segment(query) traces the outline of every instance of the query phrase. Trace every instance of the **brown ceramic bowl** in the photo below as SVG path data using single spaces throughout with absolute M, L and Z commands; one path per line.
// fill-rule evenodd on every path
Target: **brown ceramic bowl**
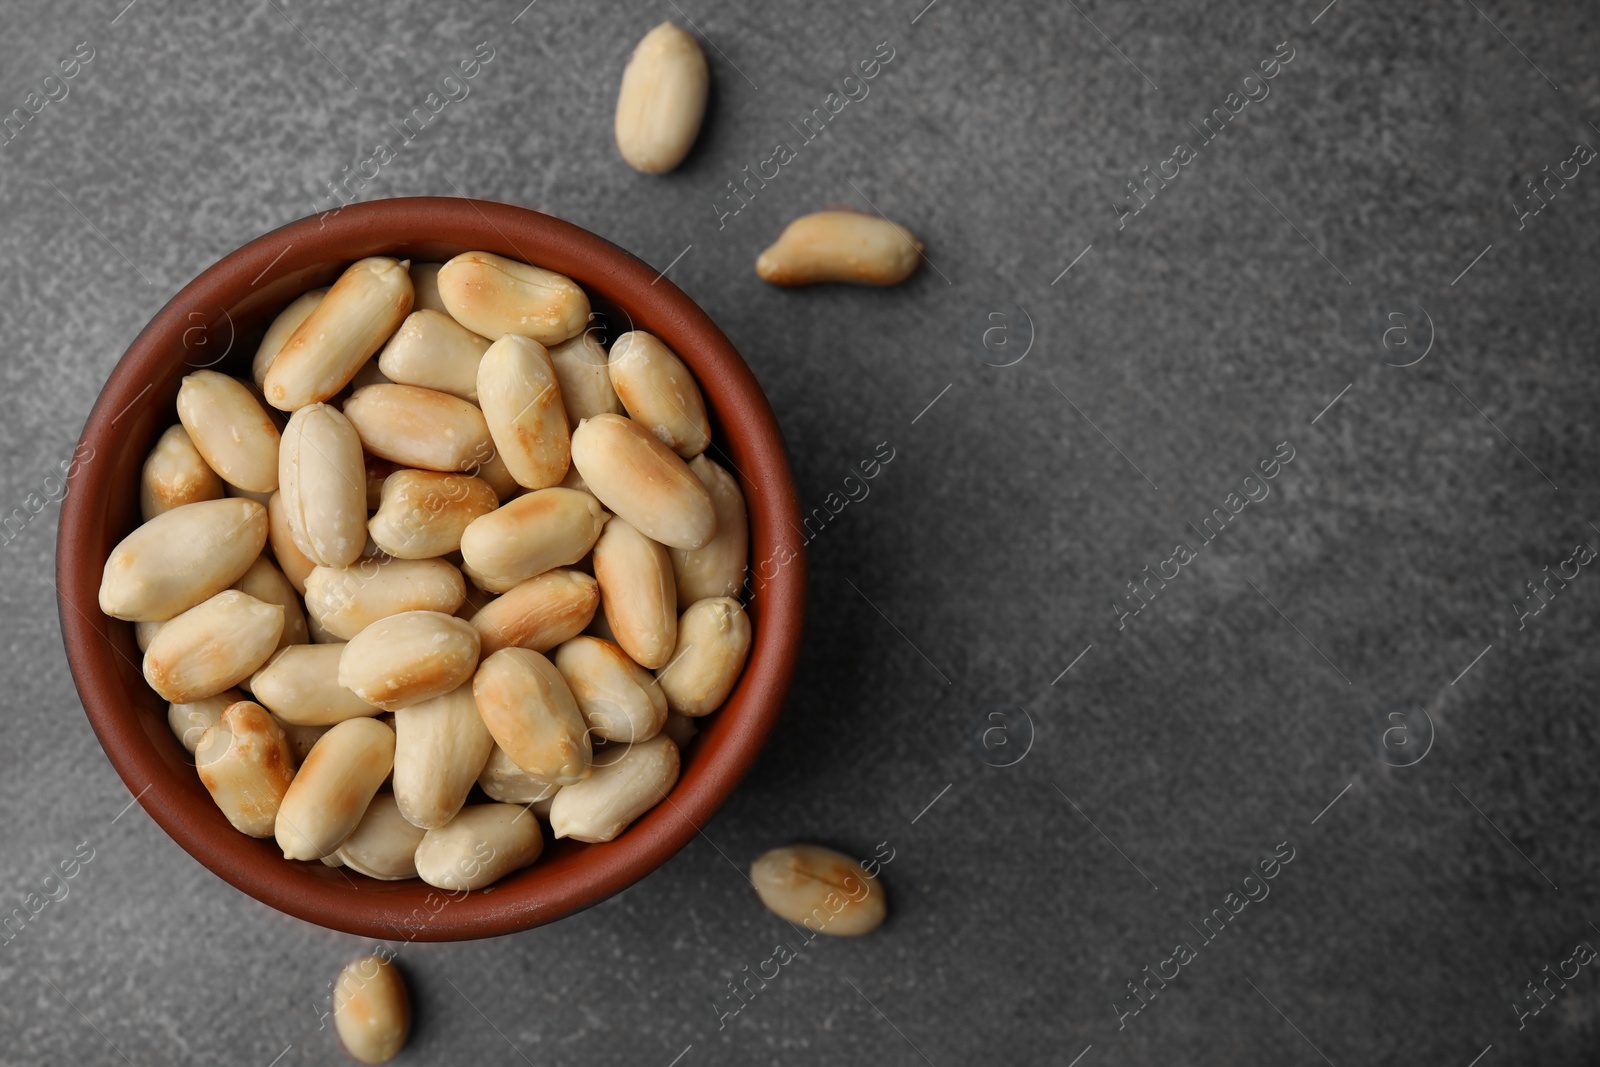
M 336 213 L 297 222 L 256 239 L 208 268 L 154 317 L 114 369 L 87 420 L 61 515 L 57 563 L 61 623 L 70 667 L 88 717 L 114 767 L 154 820 L 195 858 L 238 889 L 281 911 L 319 925 L 368 937 L 433 941 L 481 938 L 539 926 L 597 903 L 650 873 L 688 843 L 746 774 L 775 725 L 796 665 L 804 612 L 804 565 L 797 500 L 778 424 L 753 374 L 722 332 L 694 302 L 650 266 L 597 236 L 550 216 L 508 205 L 454 198 L 406 198 L 351 205 Z M 285 861 L 272 841 L 248 838 L 231 828 L 199 782 L 191 760 L 167 727 L 165 703 L 143 682 L 133 624 L 108 618 L 97 608 L 101 572 L 110 550 L 138 524 L 138 472 L 160 432 L 176 421 L 174 401 L 182 376 L 207 365 L 246 377 L 257 340 L 271 316 L 304 291 L 328 284 L 353 260 L 380 254 L 437 262 L 467 250 L 485 250 L 560 271 L 580 283 L 617 332 L 634 327 L 655 333 L 685 360 L 699 380 L 714 427 L 713 457 L 736 473 L 747 501 L 750 522 L 753 643 L 744 674 L 723 709 L 707 720 L 685 754 L 681 777 L 669 797 L 609 844 L 550 842 L 539 862 L 481 891 L 450 898 L 418 881 L 384 882 L 318 863 Z

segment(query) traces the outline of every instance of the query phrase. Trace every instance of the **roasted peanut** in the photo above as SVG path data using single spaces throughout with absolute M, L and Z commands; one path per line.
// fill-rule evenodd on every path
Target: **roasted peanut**
M 395 742 L 393 729 L 376 719 L 357 718 L 338 723 L 318 740 L 294 777 L 278 811 L 274 835 L 287 860 L 316 860 L 335 852 L 356 827 L 377 790 L 392 769 Z
M 577 570 L 557 568 L 521 582 L 470 616 L 471 623 L 479 632 L 484 656 L 508 647 L 519 646 L 543 653 L 579 634 L 589 625 L 599 603 L 599 587 L 595 579 Z
M 354 567 L 339 569 L 317 567 L 306 579 L 305 603 L 308 611 L 326 632 L 348 641 L 379 619 L 406 612 L 422 610 L 452 614 L 459 609 L 465 597 L 465 582 L 459 570 L 443 559 L 404 560 L 391 558 L 377 561 L 367 560 Z
M 481 411 L 470 403 L 448 394 L 406 385 L 371 385 L 358 390 L 345 402 L 344 413 L 355 428 L 366 451 L 404 466 L 440 471 L 470 471 L 492 453 L 493 445 Z
M 595 330 L 591 327 L 571 339 L 548 348 L 570 427 L 576 427 L 582 420 L 604 413 L 621 414 L 624 409 L 610 381 L 608 353 L 595 336 Z
M 239 580 L 234 584 L 234 588 L 265 603 L 280 605 L 284 610 L 284 626 L 278 642 L 277 649 L 296 644 L 304 644 L 309 640 L 306 617 L 299 597 L 291 583 L 279 569 L 263 555 L 256 560 Z
M 199 370 L 184 377 L 177 398 L 178 417 L 204 462 L 227 483 L 245 491 L 270 493 L 278 487 L 278 455 L 280 439 L 279 429 L 249 388 L 234 378 L 211 370 Z
M 377 716 L 381 709 L 363 700 L 338 682 L 339 663 L 344 649 L 344 643 L 329 644 L 298 644 L 283 648 L 250 678 L 252 696 L 285 722 L 300 726 L 328 726 L 350 718 Z
M 495 745 L 478 780 L 478 785 L 488 796 L 497 801 L 518 804 L 529 804 L 553 797 L 560 787 L 530 774 L 517 765 L 503 750 Z
M 497 452 L 518 484 L 533 490 L 559 484 L 570 463 L 570 436 L 557 379 L 548 352 L 536 341 L 510 333 L 491 344 L 478 366 L 477 397 Z
M 273 554 L 280 568 L 297 593 L 304 594 L 305 579 L 318 563 L 306 556 L 295 542 L 290 527 L 286 508 L 281 493 L 272 494 L 267 504 L 268 522 L 268 532 Z
M 477 631 L 467 622 L 439 612 L 415 610 L 393 615 L 374 622 L 344 646 L 339 667 L 339 683 L 370 703 L 391 712 L 449 692 L 470 679 L 478 662 L 479 642 Z
M 840 853 L 816 845 L 802 844 L 771 850 L 756 860 L 751 869 L 751 879 L 764 906 L 788 922 L 803 925 L 810 931 L 835 936 L 858 936 L 876 929 L 886 917 L 886 900 L 880 884 L 858 864 Z
M 438 273 L 443 268 L 443 263 L 419 263 L 413 262 L 408 269 L 413 285 L 414 296 L 413 305 L 414 310 L 430 310 L 449 314 L 439 294 L 438 281 Z
M 279 494 L 295 543 L 308 558 L 325 567 L 347 567 L 358 559 L 366 540 L 366 473 L 361 440 L 351 422 L 333 406 L 317 403 L 296 410 L 286 426 L 279 457 Z
M 787 226 L 774 244 L 761 253 L 755 267 L 760 278 L 775 285 L 796 286 L 834 282 L 890 287 L 905 280 L 918 268 L 923 246 L 908 230 L 883 218 L 853 211 L 826 211 L 801 217 Z
M 678 747 L 666 736 L 657 736 L 645 741 L 625 746 L 623 753 L 596 765 L 590 777 L 582 782 L 562 787 L 552 802 L 549 818 L 554 837 L 594 843 L 611 841 L 631 823 L 663 800 L 676 782 L 680 767 Z
M 186 703 L 217 694 L 246 680 L 275 650 L 283 628 L 284 610 L 280 605 L 266 603 L 229 588 L 173 619 L 156 634 L 144 656 L 143 671 L 146 680 L 157 693 L 172 703 Z
M 393 793 L 379 793 L 371 801 L 357 826 L 334 854 L 341 864 L 369 877 L 381 880 L 397 880 L 417 877 L 414 854 L 426 830 L 414 825 L 403 816 Z
M 297 766 L 301 764 L 315 744 L 332 727 L 323 725 L 300 725 L 287 722 L 274 715 L 275 720 L 284 731 Z
M 555 650 L 554 663 L 566 681 L 588 725 L 596 736 L 608 741 L 639 742 L 656 736 L 665 721 L 668 709 L 665 698 L 652 676 L 632 660 L 614 643 L 593 637 L 579 636 L 568 641 Z
M 286 342 L 263 376 L 263 391 L 269 404 L 283 411 L 294 411 L 309 404 L 326 401 L 342 390 L 410 312 L 414 294 L 406 265 L 386 257 L 370 257 L 350 265 Z
M 732 475 L 702 454 L 689 462 L 689 467 L 706 487 L 711 496 L 716 514 L 716 534 L 707 545 L 694 550 L 670 549 L 679 605 L 687 605 L 706 598 L 736 596 L 744 582 L 748 555 L 748 518 L 742 492 Z
M 478 366 L 491 341 L 466 329 L 442 311 L 416 310 L 409 315 L 383 349 L 377 360 L 378 369 L 391 381 L 443 392 L 470 402 L 477 402 Z
M 173 425 L 165 431 L 147 458 L 141 471 L 140 494 L 141 517 L 146 521 L 182 505 L 202 501 L 218 499 L 224 496 L 224 482 L 206 463 L 182 425 Z
M 406 819 L 420 828 L 443 827 L 459 811 L 485 765 L 494 742 L 474 698 L 475 686 L 465 683 L 453 691 L 406 707 L 395 714 L 396 741 L 393 786 L 395 798 Z
M 614 134 L 618 150 L 629 165 L 642 173 L 657 174 L 672 171 L 685 158 L 697 137 L 706 106 L 709 78 L 705 57 L 693 35 L 670 23 L 663 23 L 649 32 L 637 45 L 625 69 L 618 97 Z
M 135 624 L 135 631 L 136 643 L 141 652 L 146 651 L 150 642 L 161 627 L 165 625 L 165 621 L 140 621 Z
M 537 819 L 519 805 L 495 803 L 467 806 L 444 827 L 427 831 L 415 857 L 419 876 L 428 884 L 444 890 L 468 890 L 481 888 L 516 870 L 533 863 L 543 851 L 543 836 Z
M 607 622 L 622 649 L 641 666 L 652 669 L 662 667 L 672 658 L 678 627 L 675 582 L 667 548 L 641 534 L 619 517 L 613 517 L 605 526 L 593 549 L 593 565 Z
M 462 533 L 473 520 L 494 510 L 500 505 L 494 489 L 483 479 L 467 475 L 413 470 L 398 470 L 384 479 L 380 500 L 367 526 L 372 539 L 386 554 L 401 559 L 426 559 L 458 551 Z
M 723 704 L 741 673 L 751 644 L 751 628 L 747 614 L 739 602 L 731 598 L 715 598 L 696 602 L 685 611 L 679 621 L 677 643 L 670 662 L 657 673 L 657 680 L 671 710 L 692 717 L 708 715 Z
M 286 342 L 328 293 L 329 289 L 325 287 L 307 292 L 292 302 L 278 314 L 265 332 L 252 362 L 252 378 L 258 389 L 264 386 L 266 373 Z
M 170 619 L 225 589 L 241 577 L 261 552 L 267 534 L 267 510 L 252 500 L 227 498 L 189 504 L 167 511 L 135 529 L 109 554 L 99 592 L 100 610 L 113 617 L 130 621 L 161 621 Z
M 504 503 L 516 496 L 521 495 L 526 491 L 513 479 L 503 459 L 493 452 L 491 441 L 489 457 L 483 460 L 469 473 L 491 485 L 499 502 Z
M 497 745 L 519 767 L 541 780 L 563 786 L 587 777 L 592 748 L 584 718 L 561 672 L 541 654 L 524 648 L 506 648 L 485 657 L 474 678 L 472 690 L 482 720 Z
M 387 957 L 369 956 L 351 962 L 340 972 L 334 988 L 333 1011 L 336 1032 L 345 1049 L 354 1059 L 367 1064 L 381 1064 L 393 1059 L 402 1049 L 408 1037 L 410 1024 L 410 1003 L 403 977 Z
M 593 494 L 554 487 L 530 492 L 473 521 L 463 533 L 460 546 L 466 572 L 477 584 L 492 592 L 506 592 L 522 581 L 555 568 L 576 563 L 591 550 L 607 518 Z
M 244 699 L 243 693 L 236 689 L 229 689 L 221 693 L 186 703 L 168 703 L 168 723 L 174 735 L 189 754 L 193 755 L 204 733 L 221 718 L 222 713 L 231 705 Z
M 583 331 L 590 314 L 588 297 L 571 279 L 551 271 L 485 252 L 467 252 L 453 258 L 442 267 L 437 278 L 440 296 L 451 316 L 467 329 L 489 339 L 515 333 L 552 346 Z
M 632 420 L 616 415 L 600 415 L 585 421 L 572 435 L 572 459 L 590 490 L 604 505 L 648 537 L 673 548 L 693 549 L 705 546 L 716 533 L 716 516 L 708 490 L 676 453 Z
M 229 822 L 241 832 L 257 838 L 272 837 L 278 810 L 295 774 L 295 765 L 284 731 L 262 707 L 248 700 L 232 703 L 202 737 L 194 752 L 199 778 Z
M 630 417 L 685 459 L 700 455 L 710 444 L 710 429 L 702 396 L 691 372 L 676 354 L 655 336 L 643 331 L 631 331 L 618 337 L 611 348 L 608 377 Z

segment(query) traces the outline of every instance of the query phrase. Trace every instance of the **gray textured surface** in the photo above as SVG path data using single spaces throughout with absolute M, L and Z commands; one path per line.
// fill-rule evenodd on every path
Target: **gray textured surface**
M 811 545 L 811 629 L 786 719 L 753 775 L 705 833 L 654 877 L 585 914 L 526 936 L 401 951 L 420 1011 L 407 1063 L 1047 1063 L 1115 1064 L 1461 1064 L 1593 1062 L 1600 991 L 1590 965 L 1520 1031 L 1511 1003 L 1596 930 L 1594 642 L 1600 581 L 1586 570 L 1522 630 L 1510 605 L 1581 540 L 1597 541 L 1594 243 L 1600 182 L 1591 165 L 1519 230 L 1513 191 L 1596 135 L 1595 15 L 1580 4 L 1308 2 L 1027 4 L 883 3 L 588 5 L 556 0 L 454 9 L 422 2 L 351 11 L 279 1 L 194 6 L 30 1 L 10 6 L 0 50 L 0 111 L 10 109 L 82 40 L 95 57 L 0 154 L 3 510 L 19 506 L 66 457 L 102 379 L 145 320 L 193 274 L 247 238 L 327 204 L 323 191 L 482 40 L 497 52 L 472 87 L 365 194 L 463 193 L 551 210 L 638 253 L 671 275 L 721 323 L 763 381 L 786 429 L 805 502 L 817 506 L 883 440 L 897 458 Z M 0 629 L 7 654 L 0 905 L 20 903 L 80 841 L 95 849 L 62 898 L 0 950 L 0 1062 L 338 1062 L 320 1018 L 329 977 L 364 944 L 269 912 L 205 872 L 141 814 L 101 754 L 72 692 L 54 615 L 52 505 L 0 549 Z M 814 945 L 720 1031 L 714 1003 L 786 934 L 735 869 L 789 839 L 820 839 L 863 856 L 889 841 L 892 920 L 870 939 Z M 616 83 L 633 40 L 663 18 L 692 19 L 712 42 L 713 104 L 700 145 L 678 174 L 647 180 L 622 166 L 608 138 Z M 777 292 L 753 277 L 753 256 L 796 213 L 867 199 L 926 238 L 931 268 L 897 291 Z M 1120 232 L 1111 202 L 1287 39 L 1297 53 L 1270 88 Z M 884 72 L 722 230 L 713 205 L 724 182 L 757 161 L 882 41 L 896 52 Z M 1285 440 L 1296 458 L 1148 607 L 1119 631 L 1112 603 Z M 1297 856 L 1213 944 L 1190 930 L 1284 840 Z M 1185 938 L 1199 955 L 1121 1031 L 1113 1003 Z M 1405 311 L 1412 345 L 1380 339 Z

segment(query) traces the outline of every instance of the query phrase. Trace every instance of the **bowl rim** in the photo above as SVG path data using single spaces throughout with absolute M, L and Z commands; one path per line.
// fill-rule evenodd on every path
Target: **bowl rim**
M 530 208 L 460 197 L 404 197 L 364 202 L 289 223 L 250 241 L 207 267 L 154 315 L 115 365 L 85 421 L 75 455 L 117 448 L 117 422 L 182 355 L 198 309 L 229 309 L 262 287 L 333 264 L 354 262 L 349 250 L 382 246 L 381 234 L 399 234 L 393 246 L 436 244 L 497 252 L 567 274 L 667 342 L 692 369 L 724 428 L 737 423 L 740 432 L 723 443 L 739 460 L 733 471 L 745 495 L 750 519 L 750 569 L 785 556 L 773 575 L 745 586 L 756 632 L 743 675 L 712 728 L 698 736 L 692 759 L 667 797 L 610 844 L 588 846 L 554 878 L 510 879 L 458 898 L 419 920 L 410 895 L 357 890 L 273 854 L 264 863 L 261 842 L 234 831 L 215 811 L 197 812 L 192 790 L 183 789 L 123 690 L 114 656 L 128 657 L 132 625 L 101 614 L 98 599 L 114 463 L 86 463 L 73 469 L 62 505 L 57 542 L 58 611 L 69 666 L 88 719 L 113 767 L 148 814 L 186 852 L 240 891 L 276 909 L 319 926 L 386 940 L 452 941 L 495 936 L 543 925 L 598 903 L 656 870 L 695 836 L 749 771 L 777 723 L 797 665 L 805 609 L 805 559 L 798 498 L 777 419 L 750 368 L 712 319 L 678 287 L 639 258 L 592 232 Z M 412 884 L 371 882 L 373 888 Z

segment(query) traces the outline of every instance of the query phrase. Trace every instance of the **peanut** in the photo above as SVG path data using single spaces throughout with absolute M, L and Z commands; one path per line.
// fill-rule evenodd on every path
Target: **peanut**
M 679 621 L 677 643 L 671 661 L 657 673 L 657 680 L 671 711 L 693 717 L 705 716 L 718 709 L 727 698 L 742 671 L 751 643 L 751 627 L 747 614 L 739 603 L 731 598 L 715 598 L 696 602 L 687 609 Z
M 239 580 L 234 583 L 234 588 L 265 603 L 280 605 L 284 611 L 284 626 L 275 651 L 294 644 L 304 644 L 309 640 L 306 617 L 299 597 L 289 580 L 264 554 L 256 560 Z
M 478 659 L 479 641 L 477 631 L 467 622 L 436 611 L 413 610 L 383 618 L 366 627 L 343 647 L 338 674 L 339 683 L 366 701 L 388 711 L 394 711 L 452 691 L 471 678 Z
M 376 716 L 382 711 L 338 683 L 338 674 L 344 643 L 291 645 L 279 651 L 250 678 L 252 696 L 286 723 L 298 726 L 329 726 L 350 718 Z
M 651 539 L 675 548 L 692 549 L 704 547 L 716 533 L 716 516 L 709 492 L 678 455 L 636 423 L 622 416 L 603 414 L 585 421 L 572 434 L 572 460 L 588 487 L 601 503 Z
M 211 370 L 199 370 L 184 377 L 178 393 L 177 408 L 179 419 L 205 463 L 228 484 L 253 493 L 270 493 L 278 487 L 278 455 L 280 436 L 278 427 L 249 388 L 234 378 Z
M 492 485 L 480 478 L 467 475 L 414 470 L 397 470 L 383 480 L 380 499 L 367 527 L 374 542 L 386 553 L 399 559 L 425 559 L 458 551 L 463 530 L 475 519 L 496 509 L 500 505 Z
M 393 786 L 395 799 L 404 817 L 416 827 L 431 828 L 444 826 L 459 811 L 485 765 L 494 742 L 474 699 L 475 685 L 465 683 L 453 691 L 409 706 L 396 713 L 394 726 L 396 738 Z
M 537 342 L 511 333 L 494 342 L 483 356 L 477 371 L 477 397 L 497 452 L 518 484 L 534 490 L 559 484 L 570 464 L 570 436 L 557 378 L 547 350 Z
M 414 825 L 403 816 L 393 793 L 381 792 L 373 798 L 355 829 L 333 855 L 341 864 L 369 877 L 380 880 L 398 880 L 417 877 L 414 854 L 426 830 Z
M 676 354 L 655 336 L 643 331 L 631 331 L 620 336 L 612 346 L 609 363 L 609 379 L 629 416 L 686 460 L 702 453 L 710 443 L 710 429 L 702 396 L 691 372 Z
M 357 718 L 338 723 L 316 742 L 295 776 L 278 810 L 274 835 L 287 860 L 316 860 L 334 853 L 357 826 L 375 794 L 392 768 L 395 741 L 393 729 L 376 719 Z
M 466 585 L 459 570 L 443 559 L 388 559 L 362 561 L 358 566 L 341 569 L 318 567 L 306 578 L 305 603 L 310 614 L 326 632 L 339 639 L 350 640 L 375 621 L 404 612 L 421 610 L 454 614 L 463 603 Z
M 340 972 L 334 988 L 333 1007 L 335 1029 L 344 1048 L 354 1059 L 367 1064 L 381 1064 L 393 1059 L 402 1049 L 409 1035 L 410 1021 L 409 998 L 403 977 L 389 958 L 368 956 L 351 962 Z
M 609 356 L 595 335 L 595 328 L 591 327 L 571 339 L 548 348 L 560 390 L 569 425 L 575 428 L 582 420 L 604 413 L 622 414 L 623 407 L 611 383 L 608 367 Z
M 298 409 L 288 421 L 279 456 L 279 494 L 294 542 L 307 557 L 326 567 L 347 567 L 358 559 L 366 540 L 366 475 L 361 440 L 349 419 L 328 404 L 317 403 Z
M 276 316 L 265 332 L 252 362 L 252 378 L 258 389 L 264 386 L 266 373 L 286 342 L 328 293 L 329 289 L 325 287 L 307 292 L 292 302 Z
M 440 391 L 470 402 L 477 402 L 478 365 L 491 342 L 466 329 L 440 310 L 416 310 L 409 315 L 383 349 L 376 361 L 377 366 L 390 381 Z
M 560 786 L 545 781 L 523 770 L 499 747 L 495 745 L 478 780 L 478 785 L 488 796 L 497 801 L 519 804 L 530 804 L 553 797 Z
M 499 749 L 528 774 L 560 787 L 588 777 L 591 745 L 584 719 L 563 676 L 547 658 L 529 649 L 509 648 L 495 652 L 484 660 L 473 679 L 472 691 L 478 712 Z
M 418 875 L 428 884 L 444 890 L 468 890 L 481 888 L 516 870 L 533 863 L 543 851 L 543 836 L 537 819 L 518 805 L 493 803 L 467 806 L 444 827 L 428 830 L 415 854 Z
M 229 689 L 221 693 L 186 703 L 168 703 L 168 723 L 173 733 L 189 754 L 193 755 L 204 733 L 221 718 L 222 713 L 232 704 L 245 699 L 239 690 Z
M 143 659 L 144 678 L 159 695 L 173 703 L 187 703 L 219 693 L 244 681 L 274 653 L 283 627 L 284 609 L 278 604 L 268 604 L 229 588 L 173 619 L 153 637 Z
M 110 616 L 131 621 L 161 621 L 170 619 L 230 586 L 242 576 L 261 551 L 266 539 L 266 509 L 252 500 L 226 498 L 184 505 L 162 514 L 135 529 L 109 554 L 99 593 L 100 609 Z
M 675 582 L 667 548 L 649 539 L 618 516 L 608 521 L 593 549 L 593 562 L 606 620 L 620 647 L 641 666 L 652 669 L 664 667 L 672 657 L 678 628 Z
M 232 826 L 251 837 L 272 837 L 278 810 L 295 774 L 293 758 L 284 731 L 261 706 L 247 700 L 231 704 L 201 738 L 194 754 L 199 778 Z
M 566 681 L 587 723 L 595 735 L 607 741 L 641 742 L 655 736 L 664 724 L 668 709 L 665 697 L 651 675 L 628 657 L 617 645 L 599 638 L 580 636 L 566 642 L 555 651 L 554 663 Z
M 853 211 L 826 211 L 797 218 L 786 227 L 775 243 L 760 254 L 755 271 L 764 281 L 781 286 L 797 286 L 833 282 L 886 286 L 902 283 L 918 268 L 923 246 L 907 229 L 880 217 Z
M 472 470 L 492 454 L 493 446 L 482 412 L 471 404 L 445 393 L 406 385 L 384 384 L 365 386 L 345 401 L 344 414 L 355 428 L 366 451 L 403 466 L 451 472 Z
M 800 844 L 772 850 L 757 859 L 751 869 L 751 879 L 763 904 L 785 921 L 803 925 L 809 930 L 833 936 L 859 936 L 879 927 L 886 916 L 886 901 L 881 886 L 857 863 L 840 853 L 816 845 Z
M 584 330 L 591 310 L 587 296 L 571 279 L 551 271 L 484 252 L 466 252 L 445 263 L 437 277 L 440 297 L 452 317 L 465 328 L 486 338 L 499 338 L 507 334 L 522 335 L 546 345 L 558 344 Z
M 664 735 L 649 740 L 625 746 L 621 754 L 596 767 L 588 779 L 562 788 L 553 798 L 549 816 L 554 837 L 595 843 L 611 841 L 631 823 L 663 800 L 677 781 L 680 765 L 678 747 Z
M 506 592 L 522 581 L 557 567 L 569 566 L 581 560 L 592 548 L 608 518 L 593 495 L 580 491 L 554 487 L 532 491 L 473 521 L 462 534 L 461 551 L 466 572 L 480 586 L 491 592 Z
M 710 80 L 705 57 L 693 35 L 670 23 L 663 23 L 650 31 L 637 45 L 625 69 L 619 91 L 614 132 L 618 150 L 629 165 L 642 173 L 659 174 L 671 171 L 686 157 L 698 134 L 705 110 Z
M 268 522 L 268 532 L 273 554 L 282 572 L 297 592 L 303 595 L 305 587 L 305 579 L 318 564 L 303 553 L 294 540 L 281 492 L 272 494 L 267 504 Z
M 736 596 L 744 582 L 748 553 L 748 518 L 742 492 L 732 475 L 702 454 L 689 461 L 689 467 L 706 487 L 712 499 L 716 517 L 716 534 L 707 545 L 694 550 L 668 549 L 672 561 L 679 605 L 688 605 L 706 598 Z
M 148 456 L 141 471 L 140 494 L 141 517 L 146 521 L 182 505 L 201 501 L 218 499 L 224 496 L 224 482 L 206 463 L 182 425 L 173 425 L 166 430 Z
M 293 411 L 307 405 L 328 400 L 344 388 L 412 309 L 413 289 L 405 264 L 386 257 L 369 257 L 349 266 L 284 344 L 263 377 L 263 389 L 268 403 L 281 410 Z
M 508 647 L 519 646 L 543 653 L 579 634 L 588 626 L 599 604 L 599 586 L 593 577 L 573 569 L 557 568 L 523 581 L 472 614 L 469 619 L 480 635 L 482 651 L 485 656 Z

